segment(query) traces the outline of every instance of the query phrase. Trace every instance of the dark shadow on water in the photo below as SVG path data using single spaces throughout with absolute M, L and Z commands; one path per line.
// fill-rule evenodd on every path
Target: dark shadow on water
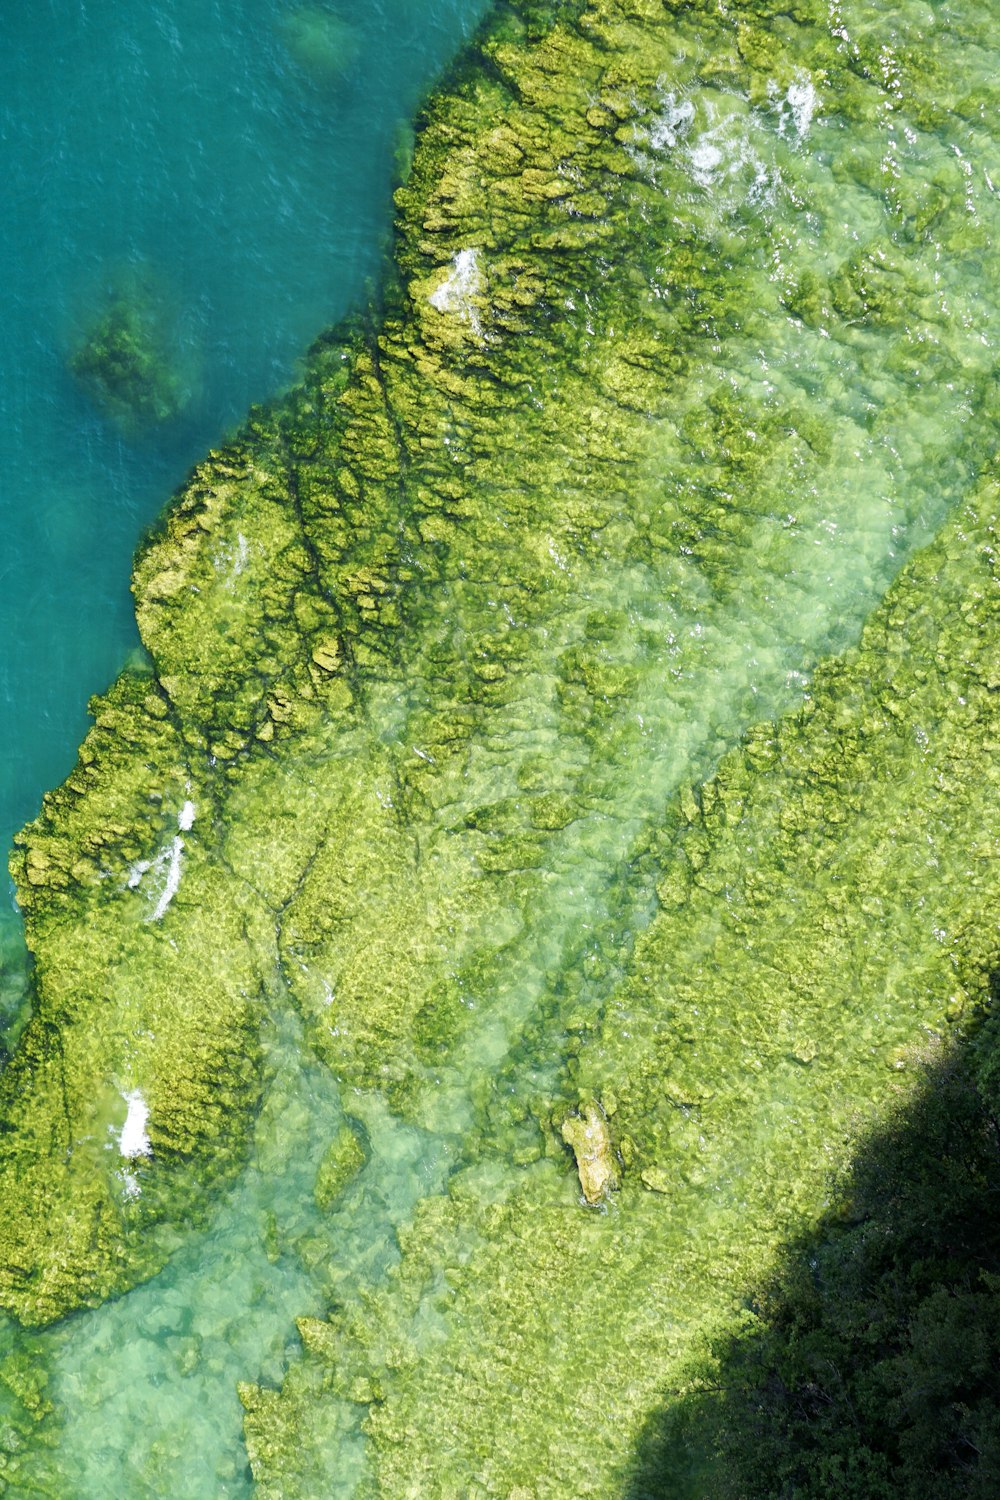
M 772 1280 L 747 1301 L 743 1326 L 710 1344 L 694 1387 L 669 1394 L 643 1433 L 624 1500 L 933 1500 L 996 1500 L 1000 1491 L 1000 1020 L 996 1013 L 974 1035 L 924 1060 L 916 1087 L 909 1087 L 856 1150 L 830 1211 L 815 1233 L 789 1245 Z

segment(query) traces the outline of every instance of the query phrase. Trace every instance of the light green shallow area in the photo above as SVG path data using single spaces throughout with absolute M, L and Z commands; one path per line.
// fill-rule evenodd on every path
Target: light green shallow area
M 1000 145 L 991 132 L 996 69 L 987 7 L 670 6 L 599 3 L 504 11 L 427 110 L 398 208 L 395 267 L 376 313 L 319 341 L 302 387 L 201 464 L 137 559 L 133 589 L 150 667 L 125 674 L 103 699 L 76 770 L 19 839 L 13 867 L 35 962 L 35 1012 L 0 1083 L 0 1298 L 33 1332 L 9 1333 L 4 1472 L 10 1494 L 249 1494 L 261 1497 L 498 1495 L 517 1500 L 624 1494 L 641 1425 L 786 1236 L 816 1216 L 851 1119 L 883 1097 L 912 1043 L 976 1010 L 995 962 L 998 633 L 994 300 Z M 561 1128 L 575 1110 L 599 1120 L 621 1189 L 588 1206 Z

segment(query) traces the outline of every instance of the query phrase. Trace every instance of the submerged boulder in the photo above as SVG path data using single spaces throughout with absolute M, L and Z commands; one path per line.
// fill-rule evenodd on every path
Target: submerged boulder
M 354 27 L 334 10 L 322 5 L 304 5 L 291 12 L 283 21 L 282 32 L 285 45 L 292 59 L 314 84 L 323 87 L 335 84 L 353 69 L 360 56 L 360 41 Z
M 591 1099 L 583 1105 L 579 1114 L 572 1115 L 563 1122 L 561 1129 L 562 1138 L 573 1150 L 584 1197 L 589 1204 L 596 1204 L 610 1191 L 617 1190 L 620 1184 L 618 1165 L 606 1116 L 599 1103 Z
M 324 1212 L 330 1209 L 343 1190 L 365 1163 L 365 1154 L 356 1134 L 345 1122 L 325 1152 L 319 1167 L 314 1188 L 314 1196 L 318 1207 Z
M 93 403 L 131 438 L 180 416 L 190 403 L 194 387 L 189 371 L 185 370 L 176 338 L 162 298 L 156 295 L 144 279 L 131 279 L 113 289 L 102 311 L 89 323 L 69 358 L 69 367 Z

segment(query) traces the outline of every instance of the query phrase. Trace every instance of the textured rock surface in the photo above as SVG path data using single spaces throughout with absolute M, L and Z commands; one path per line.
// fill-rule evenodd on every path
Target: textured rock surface
M 599 1203 L 608 1193 L 620 1187 L 619 1174 L 612 1140 L 605 1114 L 596 1101 L 587 1101 L 578 1113 L 566 1118 L 561 1127 L 561 1138 L 573 1149 L 582 1191 L 587 1202 L 592 1205 Z
M 597 4 L 505 11 L 426 113 L 400 207 L 395 261 L 378 322 L 339 330 L 313 349 L 303 385 L 199 466 L 138 558 L 133 585 L 150 674 L 128 673 L 100 700 L 76 770 L 20 838 L 13 867 L 37 965 L 35 1014 L 0 1085 L 0 1301 L 27 1322 L 42 1322 L 121 1288 L 153 1267 L 175 1241 L 174 1227 L 238 1161 L 261 1084 L 257 1025 L 276 995 L 292 998 L 312 1048 L 349 1090 L 384 1092 L 393 1113 L 446 1141 L 455 1170 L 400 1234 L 401 1264 L 385 1282 L 346 1297 L 335 1263 L 325 1273 L 331 1317 L 299 1320 L 304 1352 L 279 1391 L 242 1385 L 248 1450 L 261 1498 L 328 1494 L 343 1434 L 368 1436 L 363 1494 L 608 1496 L 626 1474 L 634 1434 L 706 1318 L 725 1315 L 742 1279 L 822 1196 L 821 1169 L 858 1103 L 878 1096 L 897 1048 L 983 999 L 999 916 L 994 842 L 1000 619 L 996 577 L 996 409 L 992 353 L 967 335 L 983 308 L 949 276 L 966 256 L 996 285 L 994 244 L 945 135 L 970 109 L 949 49 L 974 46 L 977 21 L 889 56 L 892 23 L 858 26 L 848 46 L 822 6 Z M 623 1185 L 601 1213 L 588 1213 L 554 1119 L 611 1094 Z M 315 1190 L 329 1204 L 364 1152 L 343 1137 Z M 117 1146 L 133 1093 L 144 1100 L 149 1153 L 124 1159 Z M 890 117 L 905 101 L 909 158 L 886 156 Z M 850 144 L 809 149 L 821 111 Z

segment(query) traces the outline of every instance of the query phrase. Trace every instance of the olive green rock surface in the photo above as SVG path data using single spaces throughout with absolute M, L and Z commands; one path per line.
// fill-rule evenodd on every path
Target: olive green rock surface
M 1000 911 L 994 827 L 1000 742 L 1000 599 L 995 571 L 997 396 L 991 340 L 1000 149 L 988 133 L 989 11 L 968 1 L 940 28 L 925 7 L 669 5 L 599 1 L 504 10 L 426 111 L 399 205 L 395 260 L 377 316 L 317 343 L 301 386 L 200 465 L 138 557 L 133 581 L 149 672 L 128 671 L 100 701 L 76 770 L 19 838 L 13 866 L 35 963 L 35 1012 L 0 1083 L 0 1302 L 26 1325 L 42 1324 L 126 1288 L 159 1266 L 255 1144 L 257 1170 L 283 1170 L 258 1104 L 273 1074 L 264 1018 L 297 1016 L 304 1067 L 329 1069 L 344 1107 L 309 1164 L 309 1224 L 268 1228 L 268 1254 L 302 1256 L 326 1315 L 303 1314 L 285 1382 L 248 1368 L 239 1392 L 258 1497 L 609 1496 L 622 1490 L 641 1423 L 786 1233 L 816 1214 L 854 1112 L 878 1101 L 920 1037 L 984 1001 Z M 427 1146 L 396 1206 L 357 1251 L 393 1130 Z M 582 1191 L 565 1124 L 594 1118 L 611 1193 Z

